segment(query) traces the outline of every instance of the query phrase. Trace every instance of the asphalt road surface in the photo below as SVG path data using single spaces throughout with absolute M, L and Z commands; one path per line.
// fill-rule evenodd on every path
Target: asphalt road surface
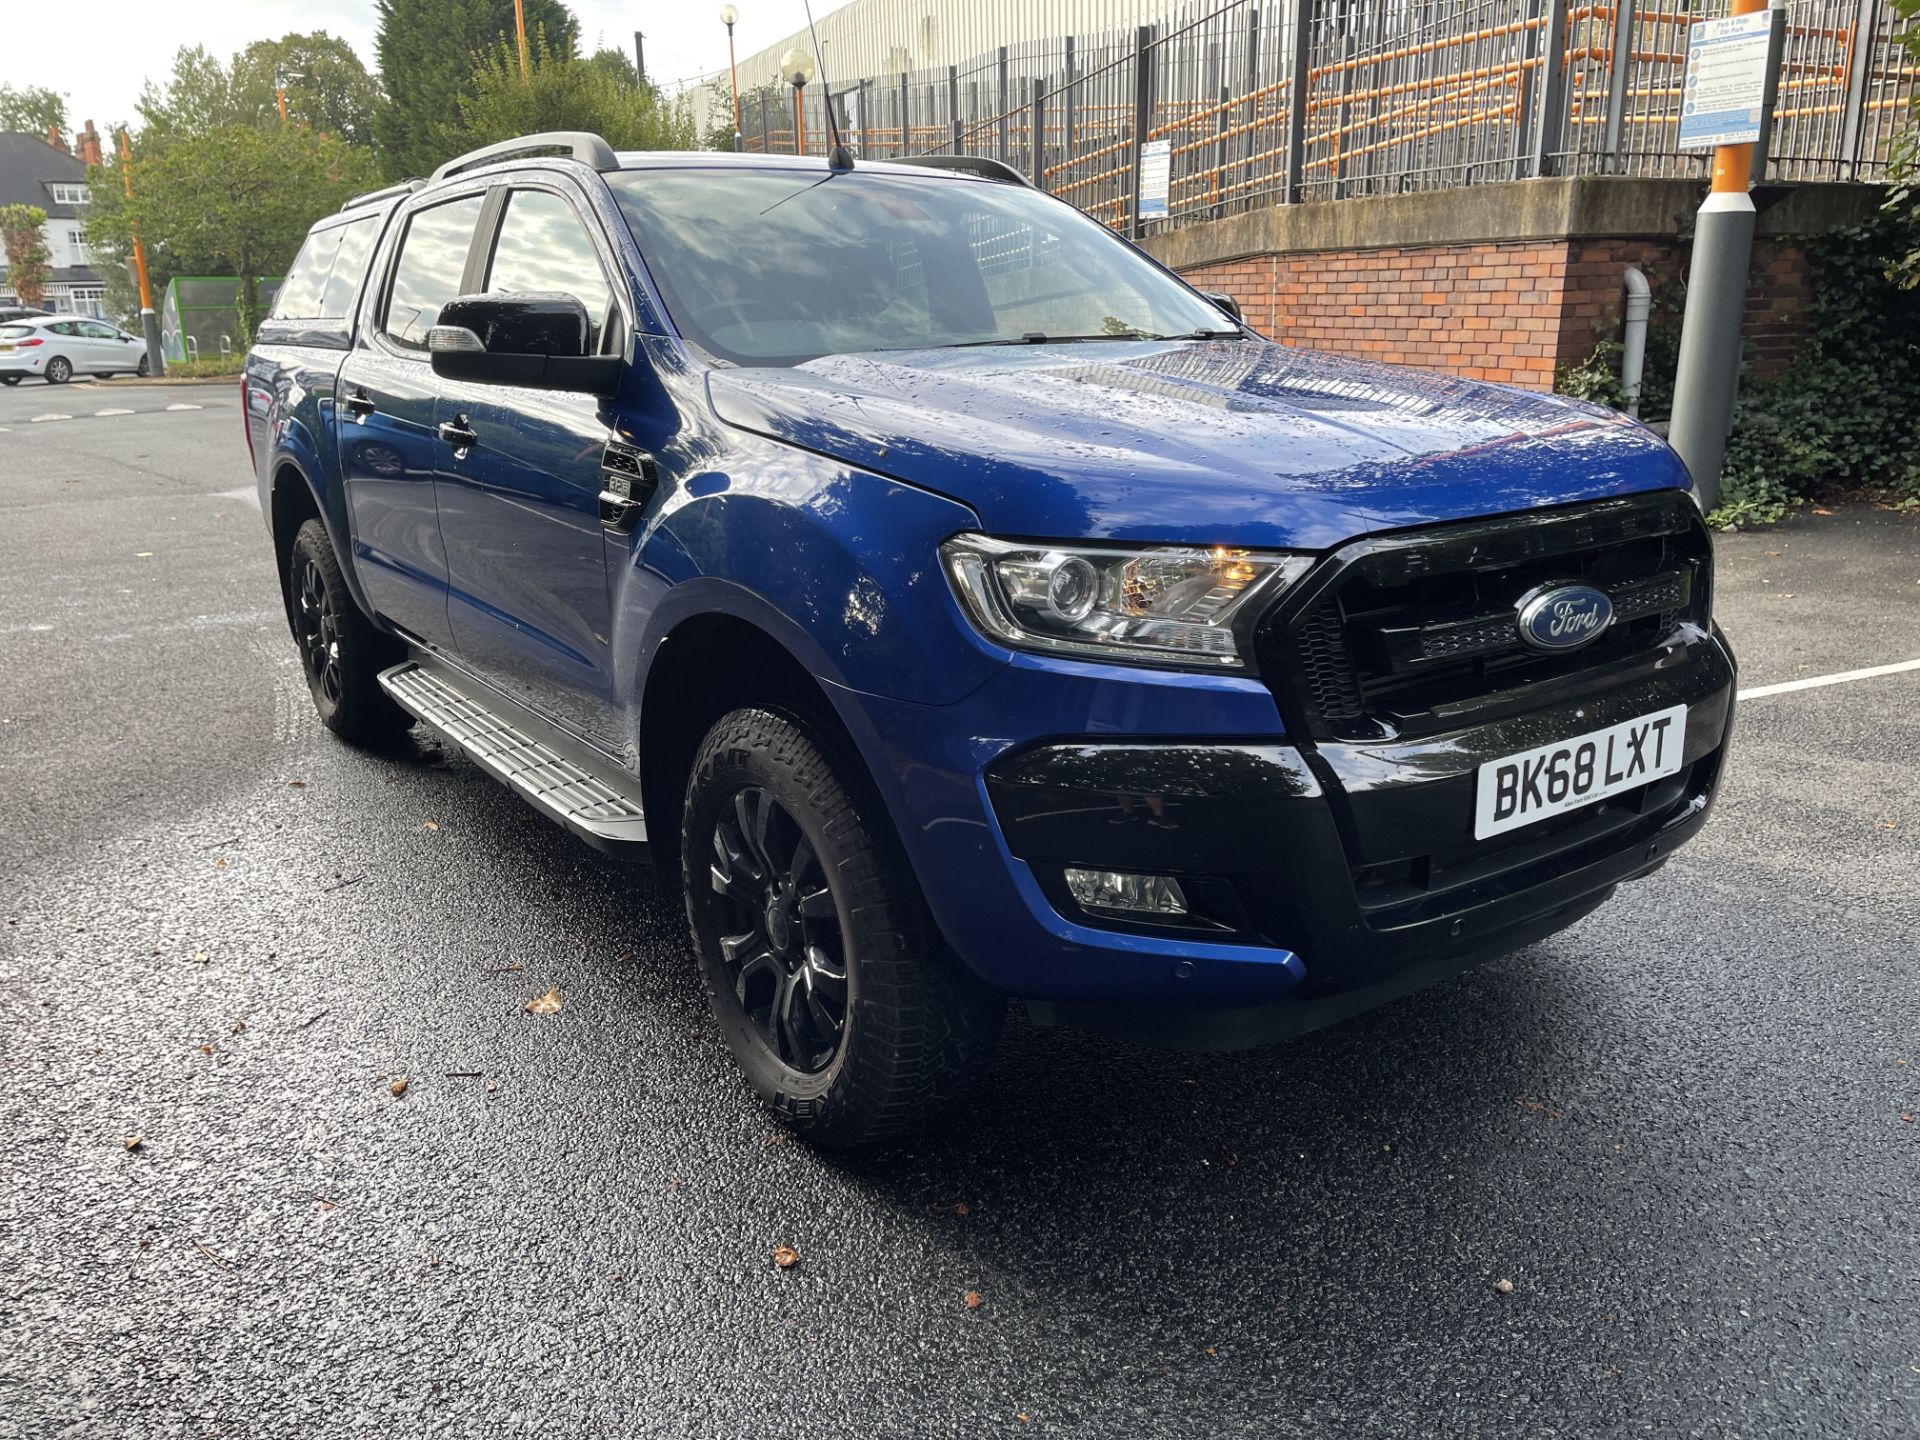
M 23 386 L 0 395 L 0 1437 L 1113 1435 L 1895 1437 L 1920 1430 L 1920 671 L 1751 699 L 1742 706 L 1730 785 L 1703 840 L 1568 934 L 1334 1030 L 1267 1052 L 1194 1059 L 1011 1022 L 986 1101 L 965 1121 L 912 1147 L 850 1163 L 781 1139 L 752 1102 L 706 1018 L 676 912 L 643 877 L 586 851 L 467 765 L 425 744 L 385 758 L 345 749 L 316 727 L 279 610 L 232 385 L 204 388 Z M 1920 657 L 1920 520 L 1852 507 L 1722 542 L 1721 611 L 1752 687 Z M 555 986 L 559 1014 L 522 1009 Z

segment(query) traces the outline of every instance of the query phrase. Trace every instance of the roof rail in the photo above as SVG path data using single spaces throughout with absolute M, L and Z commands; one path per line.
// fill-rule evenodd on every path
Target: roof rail
M 515 156 L 546 150 L 565 150 L 569 157 L 602 172 L 619 170 L 618 158 L 608 143 L 599 135 L 587 132 L 560 131 L 535 134 L 485 146 L 457 157 L 439 166 L 429 178 L 432 183 L 477 167 Z
M 1024 174 L 1005 162 L 993 158 L 970 155 L 940 154 L 929 154 L 894 158 L 886 163 L 916 165 L 971 174 L 989 180 L 1032 188 L 1031 183 Z
M 410 178 L 385 187 L 351 197 L 339 208 L 343 212 L 365 205 L 410 194 L 421 188 L 427 182 L 418 178 Z

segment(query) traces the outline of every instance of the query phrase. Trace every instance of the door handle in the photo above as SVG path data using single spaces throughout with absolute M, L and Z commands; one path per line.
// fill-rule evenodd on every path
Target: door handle
M 357 419 L 363 419 L 372 415 L 377 409 L 376 403 L 363 391 L 356 391 L 346 397 L 344 404 L 349 413 Z
M 459 415 L 453 421 L 443 422 L 438 426 L 437 432 L 440 439 L 457 450 L 464 450 L 476 447 L 478 443 L 478 436 L 471 428 L 467 416 Z

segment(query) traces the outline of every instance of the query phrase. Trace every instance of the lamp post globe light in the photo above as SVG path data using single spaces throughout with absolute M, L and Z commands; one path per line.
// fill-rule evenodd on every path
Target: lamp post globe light
M 741 130 L 737 70 L 734 43 L 734 27 L 740 18 L 737 6 L 726 4 L 720 8 L 719 17 L 727 30 L 729 50 L 729 61 L 733 116 L 734 148 L 737 153 L 745 148 Z
M 798 47 L 792 47 L 783 54 L 780 61 L 780 75 L 793 87 L 795 98 L 795 154 L 805 154 L 804 91 L 816 74 L 816 63 L 812 54 Z

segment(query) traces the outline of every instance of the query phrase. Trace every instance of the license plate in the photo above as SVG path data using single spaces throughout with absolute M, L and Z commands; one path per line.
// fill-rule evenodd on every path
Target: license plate
M 0 353 L 10 353 L 14 352 L 16 348 L 14 344 L 8 343 L 0 342 Z
M 1478 771 L 1474 838 L 1484 839 L 1560 814 L 1674 773 L 1682 767 L 1687 709 L 1684 705 L 1486 763 Z

